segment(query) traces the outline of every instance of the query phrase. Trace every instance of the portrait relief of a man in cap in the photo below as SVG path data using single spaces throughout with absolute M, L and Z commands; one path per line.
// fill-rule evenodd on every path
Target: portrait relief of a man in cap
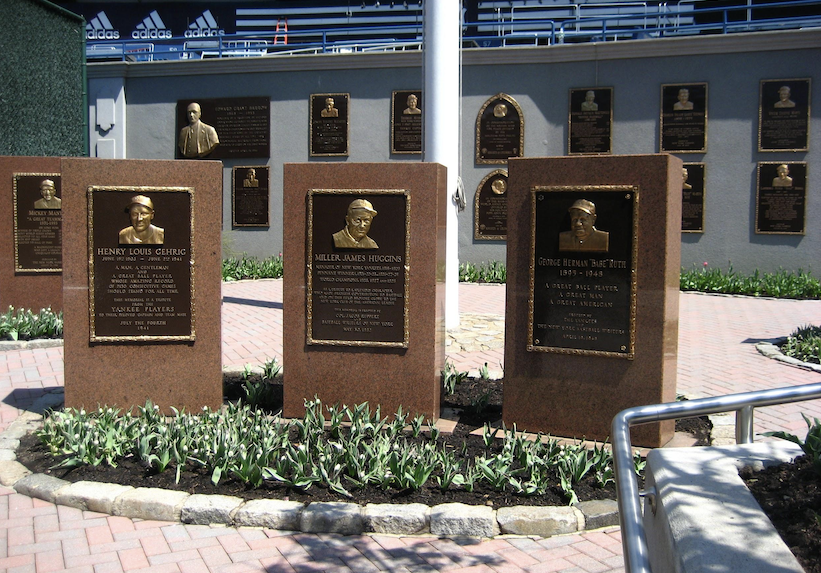
M 346 224 L 345 228 L 333 234 L 334 246 L 338 248 L 373 249 L 377 249 L 378 245 L 374 240 L 367 236 L 373 220 L 377 213 L 370 201 L 363 199 L 356 199 L 349 204 L 345 220 Z
M 119 244 L 164 244 L 164 229 L 151 224 L 154 217 L 154 206 L 151 199 L 143 195 L 138 195 L 131 198 L 130 203 L 125 207 L 125 212 L 129 214 L 131 226 L 122 229 L 119 233 Z
M 585 199 L 581 199 L 574 202 L 569 209 L 571 230 L 559 233 L 559 251 L 609 252 L 609 232 L 597 230 L 594 225 L 596 220 L 596 208 L 594 203 Z

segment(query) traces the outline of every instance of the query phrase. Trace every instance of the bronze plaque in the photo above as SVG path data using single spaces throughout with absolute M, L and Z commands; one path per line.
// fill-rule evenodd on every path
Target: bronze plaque
M 524 144 L 524 118 L 522 110 L 516 101 L 509 95 L 500 93 L 487 100 L 479 111 L 476 122 L 476 140 L 475 163 L 480 164 L 507 164 L 508 157 L 522 157 Z
M 178 100 L 176 113 L 178 129 L 177 150 L 177 158 L 195 159 L 200 158 L 215 159 L 268 158 L 270 154 L 270 99 L 266 97 L 249 97 L 245 98 L 196 99 Z M 193 117 L 190 112 L 198 110 L 200 115 Z
M 806 193 L 807 185 L 807 162 L 759 162 L 757 169 L 757 181 L 755 230 L 756 234 L 788 234 L 801 235 L 805 234 Z
M 569 354 L 606 356 L 633 359 L 635 340 L 638 205 L 638 188 L 631 186 L 569 186 L 547 187 L 538 186 L 531 189 L 531 248 L 528 350 Z
M 811 78 L 800 79 L 764 80 L 760 81 L 760 92 L 758 152 L 776 151 L 809 151 L 810 100 Z
M 269 217 L 269 166 L 235 166 L 232 170 L 232 184 L 233 226 L 266 227 L 270 226 Z
M 61 178 L 60 173 L 15 173 L 13 182 L 14 236 L 15 259 L 14 264 L 15 273 L 58 273 L 62 271 L 62 251 Z
M 682 232 L 704 233 L 704 223 L 705 183 L 706 165 L 702 163 L 684 163 L 683 168 L 682 199 Z
M 419 89 L 410 91 L 393 91 L 391 101 L 391 154 L 422 154 L 422 93 Z
M 307 345 L 408 348 L 408 308 L 410 196 L 406 190 L 380 189 L 312 189 L 308 195 L 307 323 Z
M 310 156 L 347 156 L 349 152 L 349 93 L 338 93 L 334 94 L 310 94 Z
M 507 196 L 508 174 L 506 170 L 499 169 L 490 173 L 481 181 L 475 194 L 474 209 L 474 240 L 507 240 Z
M 613 88 L 581 88 L 569 90 L 569 99 L 568 155 L 590 154 L 608 154 L 612 153 Z
M 707 83 L 693 83 L 691 84 L 669 84 L 661 86 L 660 143 L 660 151 L 665 152 L 690 153 L 703 153 L 707 151 Z
M 194 273 L 195 263 L 192 240 L 194 230 L 193 217 L 194 190 L 190 188 L 163 187 L 90 186 L 88 193 L 90 342 L 195 341 Z

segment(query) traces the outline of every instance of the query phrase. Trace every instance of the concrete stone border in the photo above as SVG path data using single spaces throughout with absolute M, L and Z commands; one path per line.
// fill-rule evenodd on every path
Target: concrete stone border
M 821 372 L 821 364 L 810 363 L 801 361 L 795 358 L 784 355 L 780 350 L 779 346 L 787 341 L 787 337 L 782 337 L 769 342 L 760 342 L 756 344 L 756 350 L 764 356 L 793 366 L 811 370 L 817 372 Z
M 61 505 L 124 517 L 197 524 L 220 524 L 228 526 L 262 527 L 288 531 L 353 535 L 372 533 L 405 535 L 432 534 L 444 537 L 492 537 L 502 534 L 547 537 L 619 525 L 618 508 L 615 499 L 582 502 L 574 506 L 520 506 L 495 509 L 489 506 L 474 506 L 458 503 L 448 503 L 431 507 L 421 504 L 360 504 L 339 502 L 314 502 L 310 503 L 265 499 L 247 501 L 233 496 L 196 494 L 155 488 L 137 488 L 117 484 L 83 481 L 73 483 L 45 474 L 33 474 L 15 459 L 20 437 L 42 425 L 42 411 L 62 404 L 63 392 L 61 387 L 41 397 L 0 435 L 0 485 L 14 488 L 18 493 Z

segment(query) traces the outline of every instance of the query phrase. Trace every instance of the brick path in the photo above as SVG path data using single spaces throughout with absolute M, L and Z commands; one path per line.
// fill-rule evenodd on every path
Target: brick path
M 316 535 L 259 529 L 194 526 L 121 518 L 61 507 L 0 488 L 0 571 L 44 573 L 50 571 L 101 573 L 138 570 L 156 572 L 224 572 L 265 571 L 270 572 L 365 571 L 491 573 L 516 572 L 542 573 L 553 572 L 573 573 L 622 571 L 621 544 L 618 528 L 538 540 L 522 538 L 452 541 L 426 536 L 417 537 Z M 764 358 L 754 348 L 755 342 L 784 336 L 803 324 L 821 324 L 821 301 L 781 301 L 685 293 L 681 295 L 678 382 L 678 391 L 694 398 L 820 381 L 821 375 Z M 271 357 L 281 358 L 282 284 L 279 280 L 235 283 L 223 285 L 223 361 L 225 365 L 260 364 Z M 0 430 L 4 429 L 46 391 L 62 387 L 62 348 L 0 352 Z M 821 418 L 821 400 L 756 410 L 756 432 L 782 428 L 799 433 L 805 428 L 800 412 Z M 463 312 L 503 316 L 505 287 L 496 285 L 460 285 L 460 307 Z M 504 359 L 501 349 L 482 352 L 467 352 L 449 356 L 459 370 L 474 369 L 487 361 L 491 367 Z

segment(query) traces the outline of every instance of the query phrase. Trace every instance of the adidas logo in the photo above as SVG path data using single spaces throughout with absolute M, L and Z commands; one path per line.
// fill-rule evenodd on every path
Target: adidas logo
M 119 31 L 114 29 L 104 11 L 100 11 L 86 26 L 86 40 L 115 40 L 120 38 Z
M 155 9 L 144 19 L 142 23 L 138 24 L 135 30 L 131 34 L 133 39 L 170 39 L 173 35 L 171 30 L 167 29 L 160 16 Z
M 225 34 L 224 30 L 220 28 L 210 10 L 205 10 L 202 15 L 197 18 L 188 28 L 183 35 L 187 38 L 196 38 L 203 37 L 220 36 Z

